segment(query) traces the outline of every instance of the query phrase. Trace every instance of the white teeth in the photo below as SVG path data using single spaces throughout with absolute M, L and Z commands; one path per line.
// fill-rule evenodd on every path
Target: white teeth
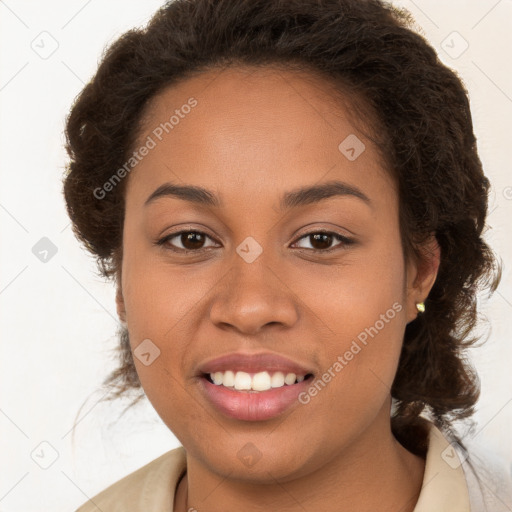
M 212 374 L 211 373 L 212 382 L 213 380 L 214 384 L 219 385 L 223 384 L 223 373 L 221 372 L 216 372 Z
M 235 376 L 234 385 L 235 389 L 240 390 L 247 390 L 251 389 L 251 377 L 248 373 L 244 372 L 238 371 Z
M 296 379 L 296 374 L 292 373 L 288 373 L 285 378 L 285 384 L 290 385 L 294 384 Z
M 267 390 L 271 388 L 271 380 L 270 376 L 268 372 L 264 371 L 265 372 L 260 372 L 254 375 L 252 379 L 252 383 L 251 388 L 256 391 L 263 391 Z
M 305 375 L 297 375 L 294 373 L 289 373 L 285 374 L 279 371 L 271 374 L 266 371 L 259 372 L 253 375 L 243 371 L 226 371 L 224 372 L 216 372 L 209 374 L 212 381 L 215 385 L 221 385 L 241 391 L 245 390 L 264 391 L 274 388 L 282 387 L 285 385 L 292 385 L 298 382 L 304 381 Z
M 229 387 L 233 387 L 234 385 L 235 380 L 235 376 L 234 372 L 230 371 L 225 371 L 227 372 L 218 372 L 220 373 L 224 373 L 223 375 L 223 379 L 222 384 L 225 386 Z
M 284 374 L 281 372 L 277 372 L 272 375 L 271 382 L 271 384 L 272 388 L 276 388 L 284 386 L 285 380 Z

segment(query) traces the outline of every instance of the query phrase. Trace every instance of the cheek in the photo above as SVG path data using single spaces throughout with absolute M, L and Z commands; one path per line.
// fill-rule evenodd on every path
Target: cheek
M 186 279 L 182 273 L 159 267 L 158 263 L 146 265 L 140 265 L 133 259 L 127 261 L 123 271 L 123 281 L 127 323 L 131 346 L 140 380 L 147 394 L 156 394 L 160 390 L 164 396 L 176 386 L 170 386 L 170 381 L 180 372 L 191 340 L 197 337 L 193 330 L 195 324 L 187 320 L 193 314 L 206 290 L 190 286 L 190 279 Z M 144 350 L 146 345 L 151 355 L 155 353 L 154 360 L 150 365 L 146 365 L 144 359 L 136 360 L 140 352 Z
M 347 257 L 341 266 L 329 268 L 326 273 L 315 272 L 308 280 L 296 281 L 294 285 L 294 292 L 304 298 L 307 306 L 313 310 L 321 328 L 327 333 L 332 341 L 331 348 L 337 352 L 348 347 L 353 339 L 359 338 L 363 343 L 366 338 L 380 336 L 386 343 L 388 350 L 390 342 L 400 346 L 405 323 L 404 318 L 404 266 L 399 241 L 389 237 L 383 237 L 375 240 L 365 248 Z
M 128 331 L 134 361 L 139 378 L 146 394 L 152 403 L 160 397 L 168 397 L 170 391 L 178 388 L 173 382 L 181 360 L 180 355 L 187 344 L 179 340 L 187 339 L 179 334 L 194 297 L 187 298 L 191 289 L 186 283 L 182 273 L 163 268 L 162 263 L 155 258 L 155 253 L 147 241 L 134 235 L 134 228 L 127 219 L 124 233 L 122 271 L 122 286 Z M 172 357 L 169 356 L 169 349 L 172 345 Z
M 303 399 L 313 407 L 322 407 L 322 399 L 316 400 L 316 396 L 324 395 L 326 400 L 333 405 L 331 412 L 341 423 L 366 416 L 368 421 L 379 410 L 389 394 L 398 364 L 406 321 L 403 285 L 404 279 L 404 268 L 400 244 L 385 236 L 382 243 L 377 243 L 358 260 L 345 267 L 341 267 L 318 290 L 309 304 L 317 317 L 322 330 L 322 345 L 317 348 L 323 355 L 324 372 Z M 301 293 L 313 295 L 305 286 Z
M 122 286 L 128 326 L 139 337 L 153 337 L 159 340 L 164 340 L 187 323 L 187 316 L 193 308 L 198 306 L 212 284 L 205 280 L 206 273 L 200 269 L 201 266 L 173 264 L 166 262 L 159 249 L 153 247 L 151 242 L 136 234 L 137 226 L 133 226 L 127 221 L 125 225 L 124 242 L 124 253 L 122 271 Z

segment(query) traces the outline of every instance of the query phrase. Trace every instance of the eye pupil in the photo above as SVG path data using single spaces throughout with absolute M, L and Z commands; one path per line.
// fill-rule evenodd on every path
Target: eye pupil
M 201 248 L 202 244 L 204 244 L 204 237 L 201 233 L 195 232 L 189 232 L 181 234 L 181 241 L 184 247 L 191 250 L 197 249 Z M 192 243 L 192 246 L 188 246 L 186 245 Z
M 332 235 L 325 233 L 317 233 L 310 235 L 312 238 L 316 243 L 320 241 L 320 247 L 316 246 L 313 242 L 312 245 L 316 249 L 325 249 L 330 247 L 332 242 Z

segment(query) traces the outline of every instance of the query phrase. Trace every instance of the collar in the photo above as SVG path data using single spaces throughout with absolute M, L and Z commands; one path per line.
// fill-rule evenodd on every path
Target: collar
M 463 461 L 458 452 L 459 447 L 457 443 L 450 443 L 436 426 L 431 423 L 429 433 L 429 441 L 424 476 L 420 495 L 413 512 L 470 512 L 470 506 L 469 495 L 464 471 L 462 467 Z

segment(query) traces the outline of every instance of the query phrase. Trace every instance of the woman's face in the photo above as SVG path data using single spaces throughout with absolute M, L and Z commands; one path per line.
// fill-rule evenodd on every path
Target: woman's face
M 118 295 L 118 312 L 127 323 L 135 363 L 143 388 L 159 415 L 186 448 L 188 456 L 217 474 L 254 481 L 285 480 L 309 473 L 345 452 L 378 440 L 379 432 L 389 428 L 390 389 L 397 367 L 405 327 L 417 314 L 415 302 L 426 298 L 436 272 L 424 276 L 414 264 L 404 265 L 399 230 L 397 189 L 382 166 L 375 146 L 352 124 L 344 108 L 331 96 L 325 82 L 290 71 L 234 68 L 207 72 L 165 90 L 150 102 L 137 145 L 138 161 L 127 182 L 121 288 Z M 211 192 L 212 202 L 200 194 L 182 196 L 172 193 L 171 186 L 199 186 Z M 296 193 L 299 189 L 337 183 L 323 193 Z M 237 387 L 251 386 L 272 389 L 264 391 L 233 390 L 233 375 Z M 217 372 L 215 385 L 204 375 Z

